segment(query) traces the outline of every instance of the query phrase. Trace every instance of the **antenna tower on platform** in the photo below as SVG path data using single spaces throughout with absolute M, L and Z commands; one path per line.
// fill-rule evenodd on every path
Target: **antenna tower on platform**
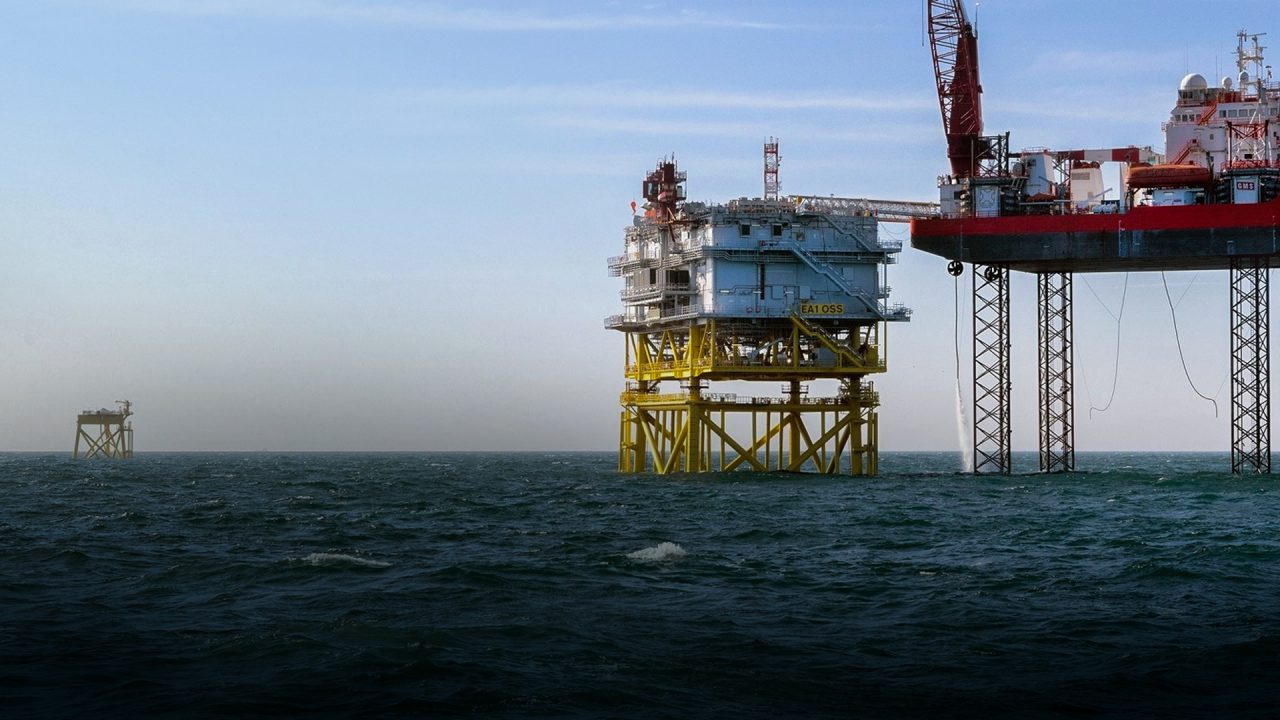
M 779 168 L 780 160 L 778 138 L 769 137 L 764 144 L 764 200 L 778 200 L 780 191 L 779 176 Z

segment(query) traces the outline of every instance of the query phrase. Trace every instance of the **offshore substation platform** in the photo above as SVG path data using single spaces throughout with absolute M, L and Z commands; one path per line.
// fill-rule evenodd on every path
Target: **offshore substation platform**
M 1167 156 L 1139 146 L 1097 150 L 1009 150 L 1009 135 L 983 135 L 976 35 L 960 0 L 929 0 L 929 33 L 951 172 L 939 181 L 941 201 L 938 216 L 911 220 L 912 247 L 949 259 L 949 271 L 958 276 L 971 264 L 973 303 L 974 472 L 1011 472 L 1009 293 L 1010 270 L 1037 274 L 1039 331 L 1040 469 L 1045 472 L 1074 470 L 1072 275 L 1078 272 L 1226 269 L 1230 274 L 1231 384 L 1231 472 L 1270 473 L 1269 269 L 1280 264 L 1280 86 L 1265 63 L 1259 34 L 1238 33 L 1236 78 L 1225 77 L 1216 87 L 1194 72 L 1181 80 L 1175 106 L 1164 125 Z M 1107 201 L 1101 167 L 1109 162 L 1119 165 L 1120 197 Z
M 622 472 L 807 471 L 869 475 L 878 472 L 877 393 L 869 377 L 886 371 L 886 325 L 910 319 L 907 307 L 891 305 L 884 270 L 901 250 L 901 243 L 882 240 L 877 231 L 879 219 L 902 221 L 938 212 L 934 204 L 778 195 L 778 142 L 771 138 L 764 146 L 764 197 L 711 204 L 685 201 L 685 175 L 673 160 L 662 160 L 643 182 L 644 210 L 625 231 L 625 253 L 608 260 L 611 275 L 624 277 L 624 313 L 606 319 L 606 327 L 625 333 L 625 390 L 620 397 L 619 468 Z M 811 383 L 828 385 L 830 393 L 811 392 Z M 722 383 L 748 382 L 749 392 Z
M 133 413 L 131 401 L 117 401 L 117 408 L 113 409 L 84 410 L 78 415 L 73 455 L 77 459 L 105 458 L 114 459 L 127 459 L 133 457 L 133 428 L 128 419 Z M 81 451 L 81 440 L 85 441 L 85 450 Z

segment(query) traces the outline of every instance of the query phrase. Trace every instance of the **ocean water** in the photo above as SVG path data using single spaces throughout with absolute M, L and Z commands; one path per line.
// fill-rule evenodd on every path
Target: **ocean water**
M 1077 474 L 980 477 L 959 474 L 959 455 L 886 453 L 877 479 L 784 474 L 639 477 L 616 474 L 613 454 L 154 454 L 123 462 L 74 462 L 61 455 L 0 455 L 0 707 L 5 717 L 344 717 L 619 718 L 1277 717 L 1280 697 L 1280 479 L 1229 476 L 1223 454 L 1081 454 Z

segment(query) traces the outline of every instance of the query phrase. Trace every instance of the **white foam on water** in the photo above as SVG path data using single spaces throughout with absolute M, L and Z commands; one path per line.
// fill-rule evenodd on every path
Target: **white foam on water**
M 646 548 L 629 553 L 626 557 L 631 560 L 650 563 L 671 562 L 684 557 L 688 554 L 680 545 L 670 542 L 663 542 L 656 546 Z
M 338 553 L 313 553 L 301 559 L 301 562 L 308 565 L 329 567 L 346 565 L 351 566 L 375 568 L 385 568 L 390 567 L 392 563 Z
M 956 417 L 959 446 L 962 454 L 963 472 L 969 473 L 974 471 L 974 459 L 972 439 L 969 432 L 970 424 L 966 405 L 964 401 L 962 389 L 957 378 L 956 393 Z

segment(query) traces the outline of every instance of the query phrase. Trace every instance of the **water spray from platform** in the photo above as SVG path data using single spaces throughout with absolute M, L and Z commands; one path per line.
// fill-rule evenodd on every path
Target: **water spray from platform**
M 955 275 L 955 293 L 954 306 L 955 310 L 954 331 L 955 358 L 956 402 L 956 415 L 957 431 L 959 446 L 962 457 L 962 472 L 971 473 L 975 470 L 974 459 L 974 445 L 970 430 L 972 426 L 964 397 L 961 375 L 960 332 L 961 303 L 960 280 L 959 275 Z

